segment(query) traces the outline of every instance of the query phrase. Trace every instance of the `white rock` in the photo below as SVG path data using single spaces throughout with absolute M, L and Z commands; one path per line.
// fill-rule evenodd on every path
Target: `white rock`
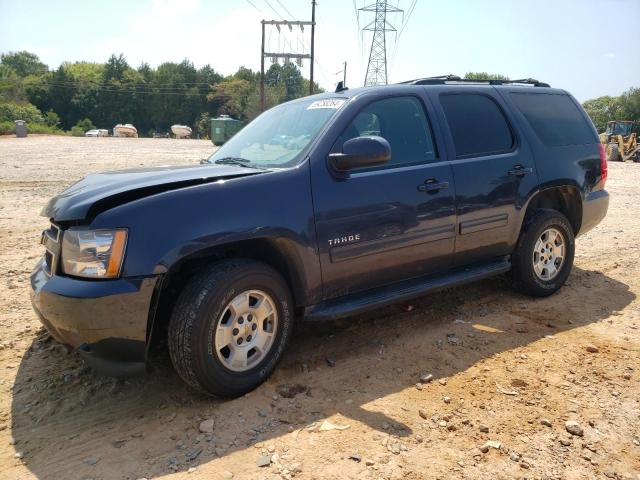
M 199 426 L 199 428 L 200 432 L 205 433 L 213 433 L 214 429 L 214 420 L 212 419 L 209 419 L 202 421 Z
M 566 430 L 571 434 L 577 436 L 583 436 L 584 433 L 582 428 L 578 422 L 574 421 L 566 421 L 565 426 Z

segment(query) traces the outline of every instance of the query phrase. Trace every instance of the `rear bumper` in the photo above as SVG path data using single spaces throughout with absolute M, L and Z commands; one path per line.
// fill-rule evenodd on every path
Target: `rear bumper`
M 143 373 L 145 369 L 145 357 L 148 319 L 154 290 L 157 280 L 156 276 L 100 281 L 83 280 L 60 276 L 49 277 L 45 272 L 41 260 L 31 274 L 31 301 L 40 321 L 56 340 L 76 350 L 88 364 L 101 373 L 113 376 L 127 376 Z
M 582 224 L 578 235 L 582 235 L 597 226 L 605 217 L 608 209 L 609 201 L 609 194 L 605 189 L 588 194 L 583 202 L 582 207 Z

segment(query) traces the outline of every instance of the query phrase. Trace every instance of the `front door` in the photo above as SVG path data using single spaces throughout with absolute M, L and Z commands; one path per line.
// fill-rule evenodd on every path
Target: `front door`
M 451 262 L 455 236 L 454 187 L 450 164 L 442 159 L 436 146 L 423 98 L 407 95 L 390 97 L 351 105 L 351 120 L 336 140 L 332 151 L 341 152 L 344 141 L 358 136 L 373 135 L 384 137 L 391 145 L 391 159 L 387 165 L 351 171 L 347 179 L 334 177 L 326 165 L 326 159 L 317 159 L 313 162 L 312 187 L 325 298 L 331 298 L 447 269 Z

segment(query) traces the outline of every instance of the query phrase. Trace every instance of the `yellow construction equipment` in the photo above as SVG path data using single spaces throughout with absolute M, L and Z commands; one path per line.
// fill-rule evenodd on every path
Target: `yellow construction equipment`
M 637 133 L 634 129 L 635 125 L 633 121 L 608 121 L 605 132 L 599 135 L 601 143 L 605 146 L 606 155 L 608 161 L 629 161 L 640 162 L 640 146 L 637 141 Z

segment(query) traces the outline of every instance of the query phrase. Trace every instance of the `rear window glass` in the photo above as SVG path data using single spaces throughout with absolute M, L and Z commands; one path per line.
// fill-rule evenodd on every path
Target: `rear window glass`
M 589 144 L 597 141 L 590 126 L 572 99 L 568 95 L 551 94 L 510 93 L 511 97 L 516 106 L 525 117 L 542 143 L 549 147 L 556 147 L 572 145 Z
M 457 158 L 503 153 L 511 150 L 514 143 L 513 135 L 507 121 L 498 105 L 490 97 L 479 94 L 468 94 L 444 94 L 440 96 L 440 102 L 443 108 L 453 139 Z

